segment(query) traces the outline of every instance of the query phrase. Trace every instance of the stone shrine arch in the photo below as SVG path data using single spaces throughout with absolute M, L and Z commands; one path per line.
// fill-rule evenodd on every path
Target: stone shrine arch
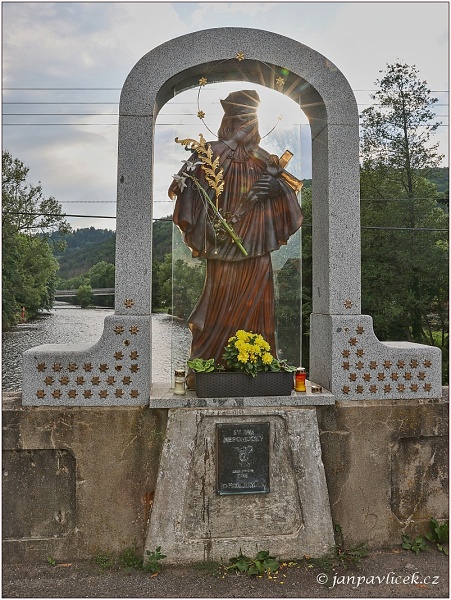
M 359 200 L 359 117 L 355 97 L 345 77 L 330 60 L 303 44 L 275 33 L 254 29 L 233 27 L 197 31 L 166 42 L 146 54 L 134 67 L 125 81 L 120 100 L 118 149 L 115 316 L 107 317 L 101 340 L 93 346 L 84 345 L 62 350 L 56 345 L 39 347 L 25 352 L 23 395 L 23 404 L 74 404 L 74 400 L 54 395 L 41 380 L 50 363 L 69 369 L 69 364 L 88 365 L 102 373 L 119 369 L 131 382 L 128 388 L 118 387 L 115 395 L 100 387 L 78 392 L 75 404 L 102 405 L 148 404 L 152 382 L 151 350 L 152 226 L 154 139 L 156 117 L 161 107 L 178 93 L 197 86 L 200 78 L 209 71 L 209 83 L 234 79 L 232 72 L 221 69 L 221 63 L 241 52 L 245 58 L 238 63 L 241 77 L 252 83 L 273 86 L 274 82 L 264 77 L 263 63 L 284 72 L 285 82 L 283 92 L 297 102 L 309 120 L 312 140 L 312 169 L 313 309 L 310 332 L 310 379 L 331 392 L 338 399 L 441 397 L 441 359 L 439 349 L 415 344 L 379 342 L 373 333 L 371 317 L 361 315 L 360 223 Z M 384 377 L 396 363 L 399 380 L 409 364 L 421 369 L 416 385 L 381 383 L 369 372 L 375 364 Z M 129 355 L 140 358 L 126 358 L 124 348 L 133 348 Z M 354 358 L 356 348 L 364 359 Z M 123 363 L 117 364 L 117 356 L 123 356 Z
M 142 241 L 150 236 L 152 192 L 153 144 L 155 120 L 161 107 L 178 93 L 197 86 L 200 78 L 209 70 L 209 82 L 233 80 L 233 74 L 211 67 L 242 52 L 246 58 L 239 63 L 239 72 L 251 82 L 268 86 L 273 82 L 262 80 L 262 63 L 273 65 L 280 70 L 289 71 L 283 92 L 298 103 L 309 119 L 312 138 L 313 179 L 314 297 L 314 314 L 342 314 L 360 314 L 360 275 L 358 121 L 357 105 L 349 84 L 337 68 L 323 56 L 304 45 L 279 35 L 259 30 L 239 28 L 225 28 L 195 32 L 163 44 L 143 57 L 130 73 L 123 87 L 120 104 L 118 189 L 116 270 L 118 281 L 116 285 L 116 312 L 120 314 L 147 314 L 150 310 L 150 248 L 143 247 Z M 125 303 L 133 287 L 134 303 L 132 309 L 127 309 Z M 140 257 L 138 261 L 130 261 L 130 254 Z
M 250 82 L 275 87 L 263 67 L 264 63 L 274 66 L 275 71 L 287 73 L 284 93 L 298 103 L 309 119 L 312 138 L 313 186 L 313 240 L 314 314 L 360 314 L 359 166 L 358 161 L 358 114 L 356 102 L 349 84 L 337 68 L 326 58 L 304 45 L 279 35 L 254 29 L 226 28 L 198 32 L 177 38 L 151 51 L 140 60 L 128 76 L 122 91 L 120 110 L 117 233 L 116 282 L 116 312 L 123 314 L 145 314 L 150 311 L 151 285 L 148 274 L 151 268 L 150 242 L 145 248 L 141 241 L 149 239 L 152 217 L 148 207 L 152 197 L 152 171 L 154 126 L 159 109 L 169 100 L 182 91 L 197 86 L 200 78 L 208 72 L 208 82 L 231 80 L 234 74 L 221 69 L 222 62 L 242 51 L 245 59 L 239 62 L 240 76 Z M 138 179 L 126 181 L 124 174 L 136 168 L 135 163 L 142 165 Z M 133 308 L 126 308 L 126 300 L 132 297 L 131 286 L 133 286 Z M 131 262 L 130 255 L 140 256 L 140 260 Z

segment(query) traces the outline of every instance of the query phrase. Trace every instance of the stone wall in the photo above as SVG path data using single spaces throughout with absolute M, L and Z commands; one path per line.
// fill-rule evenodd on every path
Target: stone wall
M 93 556 L 100 552 L 117 552 L 136 544 L 139 550 L 143 545 L 149 512 L 153 497 L 160 453 L 166 426 L 166 411 L 151 410 L 141 407 L 22 407 L 20 394 L 6 394 L 3 399 L 3 556 L 5 561 L 16 562 L 44 561 L 48 556 L 58 560 L 73 560 Z
M 448 388 L 444 388 L 442 400 L 430 400 L 364 401 L 360 402 L 338 401 L 335 406 L 318 408 L 319 430 L 333 521 L 341 526 L 347 544 L 368 543 L 370 547 L 399 546 L 402 534 L 427 533 L 430 518 L 448 519 Z
M 139 549 L 143 548 L 167 420 L 167 411 L 140 407 L 23 407 L 20 394 L 3 394 L 3 560 L 9 562 L 45 561 L 50 556 L 57 560 L 73 560 L 91 557 L 100 552 L 117 552 L 134 545 Z M 371 547 L 399 546 L 401 532 L 425 531 L 430 517 L 448 518 L 448 404 L 445 396 L 440 400 L 369 401 L 338 401 L 335 406 L 317 407 L 322 450 L 333 520 L 341 526 L 347 543 L 368 542 Z

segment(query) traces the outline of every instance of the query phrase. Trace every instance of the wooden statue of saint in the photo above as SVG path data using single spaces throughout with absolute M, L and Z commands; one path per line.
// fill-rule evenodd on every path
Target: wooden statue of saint
M 255 89 L 231 92 L 221 103 L 224 114 L 218 133 L 218 140 L 209 142 L 214 156 L 219 158 L 219 167 L 223 169 L 224 186 L 219 199 L 219 211 L 239 237 L 247 253 L 246 257 L 217 219 L 191 179 L 182 177 L 184 173 L 195 177 L 207 194 L 213 195 L 195 151 L 170 187 L 169 196 L 176 200 L 173 220 L 182 232 L 184 241 L 192 252 L 192 256 L 206 259 L 206 278 L 201 296 L 189 319 L 192 341 L 190 358 L 214 359 L 219 364 L 229 339 L 240 329 L 261 334 L 270 345 L 273 356 L 277 357 L 275 337 L 275 302 L 271 252 L 280 248 L 301 225 L 303 216 L 295 191 L 280 175 L 281 171 L 270 164 L 270 155 L 259 146 L 260 138 L 257 115 L 260 99 Z M 187 386 L 193 390 L 193 377 L 187 376 Z M 181 178 L 184 186 L 179 185 Z

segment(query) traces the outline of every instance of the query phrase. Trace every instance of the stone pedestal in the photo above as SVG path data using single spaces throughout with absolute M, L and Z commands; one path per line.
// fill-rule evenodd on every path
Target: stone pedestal
M 144 406 L 148 405 L 151 383 L 151 320 L 150 316 L 134 316 L 114 315 L 105 317 L 104 330 L 101 338 L 96 344 L 79 344 L 75 345 L 47 344 L 32 348 L 23 353 L 23 371 L 22 404 L 28 406 Z
M 145 550 L 153 551 L 160 545 L 168 563 L 187 563 L 201 561 L 226 561 L 240 551 L 253 557 L 258 550 L 269 550 L 272 555 L 286 559 L 311 555 L 321 556 L 334 544 L 333 529 L 320 445 L 315 407 L 276 407 L 211 409 L 170 409 L 167 430 L 161 457 L 155 496 L 148 527 Z M 265 425 L 269 427 L 269 493 L 247 493 L 219 494 L 217 477 L 218 455 L 217 425 L 235 425 L 239 428 Z

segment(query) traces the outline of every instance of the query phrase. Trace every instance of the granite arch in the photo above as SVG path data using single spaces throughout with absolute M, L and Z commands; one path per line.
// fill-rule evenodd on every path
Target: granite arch
M 136 63 L 124 83 L 119 109 L 117 194 L 115 314 L 106 318 L 103 335 L 97 344 L 65 348 L 55 345 L 34 348 L 24 353 L 23 403 L 33 405 L 144 405 L 157 406 L 152 400 L 151 328 L 153 172 L 154 164 L 154 129 L 158 112 L 168 100 L 184 90 L 198 86 L 200 77 L 209 72 L 210 81 L 227 81 L 234 77 L 233 70 L 220 68 L 223 63 L 241 53 L 244 58 L 239 63 L 240 79 L 273 87 L 275 81 L 265 79 L 263 65 L 269 65 L 274 73 L 281 68 L 287 75 L 283 91 L 299 104 L 309 120 L 312 140 L 312 173 L 313 307 L 310 330 L 310 379 L 332 393 L 335 398 L 352 400 L 375 399 L 441 398 L 441 352 L 437 348 L 404 342 L 380 342 L 373 333 L 372 318 L 361 313 L 360 222 L 359 193 L 359 118 L 355 97 L 345 77 L 330 60 L 304 44 L 275 33 L 255 29 L 231 27 L 198 31 L 171 40 L 151 50 Z M 101 385 L 86 389 L 78 388 L 76 379 L 70 396 L 63 390 L 47 387 L 48 371 L 57 364 L 69 376 L 74 365 L 84 369 L 91 361 Z M 103 375 L 107 369 L 120 371 L 127 383 L 112 392 L 103 383 Z M 139 364 L 130 359 L 119 365 L 116 360 L 131 343 Z

